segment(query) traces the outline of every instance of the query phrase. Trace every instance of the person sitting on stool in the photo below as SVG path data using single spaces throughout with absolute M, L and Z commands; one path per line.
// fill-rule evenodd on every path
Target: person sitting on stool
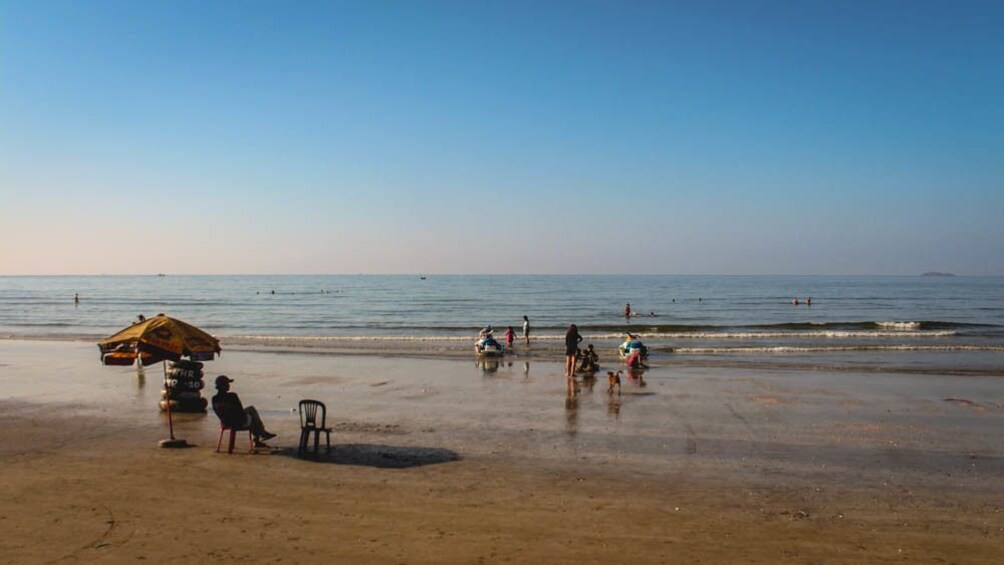
M 268 432 L 265 428 L 258 411 L 252 406 L 244 407 L 236 393 L 230 392 L 230 384 L 234 381 L 223 374 L 216 378 L 215 383 L 218 393 L 212 397 L 212 406 L 224 425 L 232 429 L 245 430 L 250 430 L 254 440 L 255 447 L 269 447 L 263 442 L 275 437 L 275 434 Z

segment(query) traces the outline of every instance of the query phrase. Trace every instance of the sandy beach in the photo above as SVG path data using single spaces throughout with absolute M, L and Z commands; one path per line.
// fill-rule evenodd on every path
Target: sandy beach
M 160 366 L 148 367 L 142 380 L 132 368 L 101 367 L 93 343 L 0 340 L 0 418 L 6 433 L 0 443 L 0 561 L 13 563 L 105 561 L 464 563 L 476 562 L 621 563 L 710 562 L 815 563 L 874 562 L 991 563 L 1004 561 L 1004 441 L 1004 381 L 990 377 L 656 366 L 641 381 L 625 379 L 621 396 L 606 394 L 606 382 L 583 382 L 578 396 L 567 399 L 559 362 L 515 358 L 495 369 L 469 360 L 234 351 L 207 365 L 207 375 L 229 374 L 245 404 L 255 404 L 278 436 L 269 450 L 254 455 L 215 453 L 219 424 L 213 415 L 178 415 L 175 433 L 197 447 L 181 450 L 158 449 L 157 440 L 167 436 L 166 420 L 156 407 L 161 385 Z M 314 461 L 296 458 L 297 400 L 314 397 L 329 404 L 333 453 Z

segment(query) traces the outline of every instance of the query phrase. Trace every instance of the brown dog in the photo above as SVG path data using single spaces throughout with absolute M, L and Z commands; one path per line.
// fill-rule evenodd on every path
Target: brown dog
M 618 371 L 615 373 L 611 371 L 607 371 L 608 379 L 608 394 L 612 394 L 615 386 L 616 386 L 618 394 L 620 394 L 621 386 L 621 380 L 620 376 L 622 373 L 622 371 Z

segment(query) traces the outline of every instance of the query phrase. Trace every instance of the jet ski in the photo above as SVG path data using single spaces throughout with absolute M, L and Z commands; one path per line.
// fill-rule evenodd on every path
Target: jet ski
M 480 356 L 500 356 L 504 354 L 504 345 L 496 340 L 489 332 L 475 342 L 475 353 Z
M 619 355 L 622 359 L 626 359 L 632 355 L 636 351 L 640 351 L 642 358 L 647 360 L 648 356 L 648 348 L 639 340 L 634 336 L 629 333 L 627 338 L 618 348 Z

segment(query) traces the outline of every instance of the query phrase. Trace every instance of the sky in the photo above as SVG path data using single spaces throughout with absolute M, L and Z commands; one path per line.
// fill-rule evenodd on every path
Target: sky
M 1004 3 L 908 0 L 631 2 L 239 1 L 0 1 L 0 274 L 290 273 L 913 274 L 934 270 L 970 275 L 1004 275 Z

